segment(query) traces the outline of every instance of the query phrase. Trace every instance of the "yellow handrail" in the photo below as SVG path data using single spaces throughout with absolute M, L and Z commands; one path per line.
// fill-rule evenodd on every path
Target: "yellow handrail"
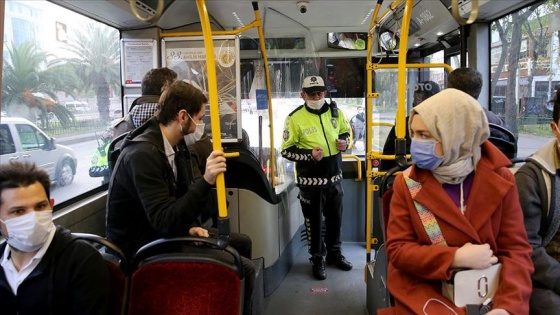
M 260 49 L 261 49 L 264 66 L 265 73 L 265 77 L 267 89 L 268 105 L 269 119 L 270 141 L 270 174 L 271 186 L 275 187 L 276 180 L 275 171 L 276 163 L 275 158 L 274 136 L 273 132 L 274 128 L 273 121 L 273 114 L 271 96 L 271 86 L 270 82 L 268 61 L 266 51 L 266 46 L 262 24 L 258 7 L 258 2 L 252 2 L 259 36 Z
M 357 181 L 362 181 L 362 173 L 361 160 L 358 156 L 350 154 L 345 154 L 341 156 L 343 159 L 348 158 L 352 158 L 356 160 L 357 162 L 357 167 L 358 177 L 354 180 Z
M 158 20 L 163 12 L 164 5 L 164 1 L 162 0 L 158 0 L 158 4 L 156 10 L 156 11 L 152 17 L 146 18 L 141 17 L 137 10 L 136 5 L 136 0 L 129 0 L 129 2 L 131 9 L 133 15 L 138 19 L 144 22 L 149 23 L 153 22 Z
M 249 24 L 234 30 L 228 31 L 209 31 L 210 34 L 215 35 L 237 35 L 245 31 L 256 27 L 258 32 L 260 45 L 265 71 L 265 79 L 267 87 L 268 101 L 269 108 L 268 112 L 269 116 L 270 146 L 271 153 L 270 154 L 270 170 L 271 174 L 270 179 L 272 188 L 276 186 L 276 181 L 275 171 L 276 165 L 276 158 L 274 146 L 273 111 L 271 97 L 271 88 L 269 70 L 266 48 L 260 15 L 258 7 L 258 2 L 254 1 L 252 3 L 255 15 L 255 20 Z M 175 32 L 165 32 L 160 30 L 160 38 L 177 37 L 198 36 L 205 35 L 205 31 Z
M 378 93 L 373 93 L 372 88 L 373 69 L 392 68 L 397 68 L 398 72 L 398 100 L 396 116 L 396 121 L 405 121 L 406 112 L 406 106 L 405 102 L 406 90 L 406 70 L 408 65 L 406 61 L 408 49 L 408 36 L 411 14 L 414 0 L 405 0 L 400 37 L 399 48 L 398 65 L 374 65 L 371 60 L 373 31 L 374 32 L 376 24 L 377 25 L 397 8 L 403 1 L 401 0 L 395 0 L 390 6 L 388 11 L 385 12 L 379 20 L 374 13 L 370 26 L 370 32 L 368 36 L 367 75 L 367 101 L 366 112 L 368 117 L 372 117 L 372 113 L 371 98 L 378 96 Z M 378 240 L 371 235 L 372 229 L 372 212 L 373 202 L 371 192 L 378 189 L 378 186 L 373 184 L 372 180 L 368 180 L 366 198 L 366 255 L 367 261 L 370 261 L 371 249 L 371 244 L 377 244 Z M 373 158 L 374 154 L 369 154 L 372 150 L 371 132 L 366 132 L 367 138 L 367 143 L 366 147 L 368 152 L 366 161 L 368 178 L 374 177 L 373 166 Z M 405 134 L 405 124 L 397 124 L 396 129 L 396 134 L 397 138 L 404 138 Z M 368 118 L 365 123 L 369 131 L 373 125 Z M 394 156 L 388 156 L 378 155 L 384 158 L 394 158 Z M 412 64 L 411 67 L 424 67 Z M 381 5 L 378 1 L 377 6 Z
M 220 122 L 218 102 L 217 80 L 214 50 L 213 44 L 212 33 L 208 17 L 208 13 L 206 7 L 205 0 L 196 0 L 198 10 L 201 21 L 202 31 L 203 29 L 205 47 L 207 58 L 208 89 L 209 95 L 212 134 L 213 150 L 222 150 L 221 139 Z M 216 179 L 216 183 L 218 202 L 219 217 L 223 218 L 227 218 L 227 211 L 224 174 L 220 172 Z
M 408 68 L 443 68 L 443 69 L 448 71 L 449 72 L 453 71 L 453 69 L 450 65 L 443 63 L 432 63 L 428 64 L 420 63 L 415 63 L 413 64 L 406 64 L 405 67 Z M 398 65 L 392 64 L 376 64 L 371 66 L 373 70 L 382 69 L 393 69 L 398 68 Z

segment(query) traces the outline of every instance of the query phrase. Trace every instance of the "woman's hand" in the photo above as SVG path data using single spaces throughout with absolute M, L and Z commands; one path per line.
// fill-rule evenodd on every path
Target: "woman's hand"
M 498 262 L 498 258 L 494 255 L 491 249 L 489 244 L 474 245 L 470 243 L 466 243 L 456 251 L 451 267 L 454 268 L 460 268 L 483 269 L 487 268 Z
M 510 313 L 504 309 L 492 309 L 492 310 L 485 314 L 488 315 L 510 315 Z

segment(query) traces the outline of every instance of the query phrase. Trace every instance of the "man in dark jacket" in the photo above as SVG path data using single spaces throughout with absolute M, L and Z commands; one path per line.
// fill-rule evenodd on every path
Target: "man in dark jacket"
M 560 310 L 560 175 L 560 151 L 559 147 L 560 139 L 560 88 L 556 93 L 553 110 L 553 121 L 549 124 L 554 137 L 527 159 L 526 163 L 515 173 L 519 194 L 520 202 L 524 215 L 524 221 L 529 241 L 533 249 L 532 258 L 535 270 L 532 276 L 533 288 L 530 303 L 530 314 L 550 314 L 551 310 Z
M 171 83 L 177 79 L 177 73 L 171 69 L 163 67 L 165 68 L 156 68 L 152 69 L 145 74 L 141 83 L 141 90 L 142 96 L 134 100 L 128 114 L 116 123 L 113 129 L 113 138 L 115 138 L 123 133 L 131 131 L 138 127 L 153 116 L 156 111 L 159 98 L 165 85 Z
M 463 67 L 465 68 L 458 68 L 449 73 L 447 85 L 447 88 L 454 88 L 462 91 L 472 96 L 473 98 L 478 99 L 482 89 L 483 83 L 482 74 L 473 68 Z M 505 122 L 493 112 L 483 107 L 485 113 L 488 121 L 491 124 L 497 125 L 509 130 L 509 128 Z M 505 140 L 509 140 L 508 136 L 504 134 L 499 130 L 490 128 L 491 137 L 500 138 Z
M 206 98 L 200 90 L 183 81 L 175 81 L 162 94 L 159 105 L 160 109 L 155 116 L 129 134 L 123 141 L 120 155 L 116 163 L 109 187 L 107 213 L 107 238 L 115 242 L 129 258 L 143 245 L 160 238 L 186 236 L 209 237 L 209 232 L 200 226 L 198 217 L 214 205 L 211 189 L 215 183 L 217 175 L 226 171 L 226 162 L 223 151 L 217 149 L 211 153 L 206 162 L 206 169 L 201 178 L 195 179 L 185 138 L 186 135 L 195 133 L 201 136 L 203 127 L 202 119 L 205 114 Z M 245 300 L 244 313 L 251 314 L 251 300 L 255 271 L 251 261 L 251 241 L 248 236 L 232 232 L 230 245 L 238 251 L 242 257 L 245 275 Z
M 0 246 L 0 313 L 6 315 L 57 314 L 93 315 L 106 314 L 109 290 L 109 275 L 104 261 L 99 253 L 87 243 L 75 239 L 68 230 L 61 227 L 55 227 L 52 221 L 52 208 L 54 201 L 50 196 L 50 180 L 48 174 L 34 165 L 14 162 L 0 166 L 0 231 L 7 241 Z

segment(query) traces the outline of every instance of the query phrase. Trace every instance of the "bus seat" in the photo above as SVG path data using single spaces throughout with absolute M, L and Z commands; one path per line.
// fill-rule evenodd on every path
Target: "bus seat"
M 109 272 L 110 280 L 110 297 L 108 309 L 110 315 L 121 315 L 126 313 L 126 308 L 128 296 L 128 278 L 126 273 L 127 263 L 124 253 L 115 244 L 100 236 L 92 234 L 82 233 L 72 233 L 76 238 L 87 241 L 89 243 L 99 251 L 104 259 Z
M 371 314 L 377 314 L 377 310 L 383 309 L 394 305 L 392 297 L 387 287 L 387 277 L 388 259 L 386 251 L 386 226 L 387 228 L 390 209 L 390 204 L 393 193 L 392 185 L 395 177 L 395 173 L 405 169 L 411 165 L 410 163 L 403 167 L 396 166 L 387 171 L 383 177 L 380 186 L 379 195 L 381 199 L 380 209 L 378 219 L 382 222 L 381 227 L 382 231 L 381 236 L 381 245 L 376 252 L 373 262 L 373 270 L 367 286 L 368 308 Z
M 517 157 L 511 159 L 511 163 L 512 163 L 508 168 L 514 175 L 525 162 L 528 157 Z
M 504 127 L 496 124 L 489 123 L 490 132 L 490 136 L 488 140 L 498 148 L 505 155 L 510 159 L 516 158 L 517 154 L 517 140 L 512 132 Z
M 114 138 L 113 139 L 109 145 L 108 152 L 108 156 L 109 172 L 111 175 L 114 168 L 119 155 L 120 155 L 120 148 L 122 140 L 127 136 L 129 132 L 126 132 Z
M 239 156 L 227 160 L 227 171 L 224 173 L 225 183 L 226 188 L 238 188 L 250 190 L 271 204 L 276 204 L 279 202 L 279 198 L 264 172 L 260 164 L 252 151 L 246 148 L 238 147 L 233 147 L 231 148 L 227 148 L 226 151 L 235 152 L 239 152 Z
M 244 277 L 241 259 L 236 250 L 229 246 L 222 250 L 218 248 L 217 240 L 210 238 L 186 237 L 160 239 L 152 242 L 139 249 L 133 259 L 134 270 L 131 276 L 130 295 L 128 309 L 128 314 L 132 315 L 165 314 L 171 315 L 178 314 L 212 314 L 237 315 L 241 313 L 243 304 L 244 284 Z

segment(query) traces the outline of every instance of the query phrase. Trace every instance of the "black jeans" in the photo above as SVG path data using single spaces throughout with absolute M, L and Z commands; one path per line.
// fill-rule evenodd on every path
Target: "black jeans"
M 556 311 L 560 310 L 560 297 L 557 293 L 552 290 L 543 288 L 534 287 L 532 293 L 530 301 L 530 314 L 532 315 L 551 314 Z
M 340 253 L 341 249 L 340 235 L 341 235 L 342 208 L 343 190 L 340 182 L 330 187 L 324 188 L 304 187 L 300 187 L 299 197 L 305 222 L 308 244 L 308 252 L 313 256 L 324 256 L 328 253 Z M 323 216 L 324 218 L 324 224 L 326 228 L 324 239 L 322 234 L 323 224 Z
M 252 242 L 249 236 L 243 234 L 231 232 L 230 235 L 230 241 L 229 246 L 234 247 L 241 257 L 244 271 L 245 286 L 244 301 L 244 309 L 243 314 L 248 315 L 252 314 L 252 300 L 255 277 L 255 267 L 252 261 Z M 213 234 L 218 234 L 218 230 L 210 227 L 209 232 Z

